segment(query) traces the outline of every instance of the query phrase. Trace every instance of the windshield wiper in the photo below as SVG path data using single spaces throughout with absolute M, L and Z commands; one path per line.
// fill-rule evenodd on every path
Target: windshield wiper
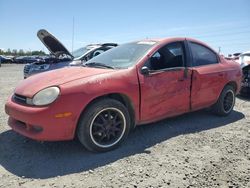
M 93 62 L 89 62 L 91 63 L 87 63 L 83 65 L 88 66 L 93 67 L 91 66 L 96 67 L 103 67 L 111 69 L 114 69 L 114 67 L 101 63 Z

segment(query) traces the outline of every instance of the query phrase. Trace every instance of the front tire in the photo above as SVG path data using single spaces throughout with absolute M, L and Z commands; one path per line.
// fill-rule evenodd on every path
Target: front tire
M 116 100 L 110 99 L 104 99 L 98 100 L 91 104 L 83 113 L 78 124 L 77 134 L 80 142 L 90 151 L 103 152 L 108 151 L 114 149 L 122 143 L 126 138 L 129 132 L 130 128 L 130 117 L 127 108 L 123 104 Z
M 214 113 L 220 116 L 226 116 L 230 114 L 233 109 L 233 108 L 235 104 L 235 91 L 234 87 L 228 85 L 224 87 L 223 91 L 222 91 L 218 100 L 214 106 L 213 104 L 212 110 Z

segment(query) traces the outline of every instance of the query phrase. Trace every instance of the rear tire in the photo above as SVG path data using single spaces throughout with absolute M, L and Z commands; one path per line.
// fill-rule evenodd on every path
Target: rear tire
M 212 112 L 216 114 L 217 115 L 222 116 L 226 116 L 230 114 L 233 109 L 235 102 L 235 88 L 233 86 L 229 85 L 228 85 L 224 87 L 223 91 L 222 91 L 218 100 L 212 107 Z
M 80 141 L 85 147 L 87 149 L 91 151 L 104 152 L 115 149 L 117 147 L 125 140 L 129 132 L 130 128 L 130 117 L 128 111 L 124 105 L 116 100 L 110 99 L 101 99 L 96 101 L 90 105 L 82 115 L 80 119 L 78 124 L 77 135 Z

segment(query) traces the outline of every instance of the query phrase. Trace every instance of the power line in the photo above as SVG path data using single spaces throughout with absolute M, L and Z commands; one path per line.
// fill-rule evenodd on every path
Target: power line
M 250 34 L 250 30 L 246 31 L 244 31 L 229 33 L 220 33 L 213 35 L 208 35 L 210 34 L 206 35 L 202 35 L 198 36 L 200 35 L 195 35 L 196 37 L 200 37 L 204 38 L 211 37 L 223 36 L 227 36 L 241 34 L 247 33 L 245 34 Z

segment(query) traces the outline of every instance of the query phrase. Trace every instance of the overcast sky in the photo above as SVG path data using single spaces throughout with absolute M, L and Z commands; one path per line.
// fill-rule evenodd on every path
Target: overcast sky
M 52 33 L 71 51 L 72 47 L 73 19 L 74 17 L 74 49 L 78 48 L 90 43 L 111 42 L 115 42 L 122 43 L 145 38 L 159 38 L 173 36 L 192 37 L 203 41 L 207 43 L 217 51 L 220 46 L 223 54 L 225 54 L 250 50 L 250 0 L 211 0 L 207 1 L 195 0 L 177 0 L 173 1 L 161 0 L 156 0 L 152 1 L 146 0 L 141 1 L 131 0 L 94 0 L 73 0 L 69 1 L 63 0 L 45 0 L 41 1 L 25 0 L 0 0 L 0 48 L 7 49 L 42 50 L 46 49 L 36 36 L 37 31 L 42 28 L 46 29 Z

